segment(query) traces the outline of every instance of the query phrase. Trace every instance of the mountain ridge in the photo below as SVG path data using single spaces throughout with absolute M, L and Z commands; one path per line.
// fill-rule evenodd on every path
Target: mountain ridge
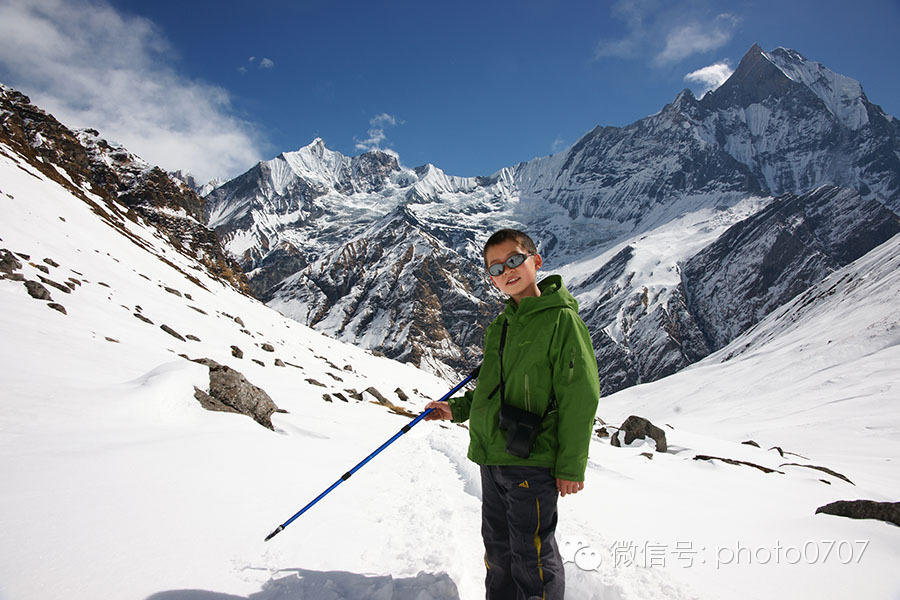
M 448 175 L 433 164 L 408 169 L 393 154 L 384 159 L 369 153 L 350 158 L 331 154 L 320 137 L 294 153 L 283 153 L 268 163 L 295 178 L 271 194 L 263 183 L 253 185 L 252 170 L 206 196 L 213 226 L 249 275 L 250 287 L 267 302 L 278 296 L 278 307 L 344 339 L 399 357 L 398 345 L 379 346 L 385 335 L 362 328 L 350 333 L 338 311 L 326 318 L 323 312 L 343 310 L 331 291 L 302 292 L 290 274 L 301 272 L 310 289 L 332 285 L 317 275 L 340 268 L 341 251 L 361 242 L 370 229 L 393 221 L 400 207 L 413 219 L 406 223 L 436 241 L 435 252 L 458 263 L 456 273 L 427 302 L 438 307 L 455 305 L 452 289 L 482 289 L 486 302 L 471 298 L 464 319 L 479 313 L 478 329 L 490 321 L 491 305 L 499 300 L 481 271 L 481 245 L 491 232 L 504 226 L 527 230 L 538 243 L 548 269 L 570 271 L 569 266 L 591 262 L 610 248 L 654 231 L 698 210 L 747 218 L 740 206 L 748 199 L 806 194 L 826 184 L 856 189 L 862 201 L 878 201 L 896 213 L 900 206 L 900 124 L 867 99 L 858 83 L 783 47 L 767 53 L 754 44 L 724 85 L 698 99 L 687 89 L 656 113 L 623 127 L 596 126 L 564 152 L 519 163 L 485 176 L 465 178 Z M 675 282 L 661 286 L 652 282 L 653 270 L 610 293 L 617 304 L 606 306 L 579 280 L 581 309 L 594 326 L 595 350 L 609 358 L 610 372 L 601 374 L 626 385 L 662 377 L 708 353 L 687 303 L 690 293 Z M 447 332 L 462 324 L 447 307 L 448 327 L 437 327 L 433 333 L 440 345 L 458 349 L 442 355 L 455 357 L 446 366 L 461 373 L 478 361 L 472 350 L 463 351 Z M 408 330 L 417 298 L 401 294 L 372 298 L 376 312 L 404 304 L 397 318 L 380 324 L 396 331 Z M 358 301 L 375 287 L 380 265 L 372 261 L 362 269 L 357 289 L 345 289 Z M 346 173 L 352 161 L 374 162 L 373 177 L 347 180 L 332 176 L 339 162 Z M 417 244 L 402 235 L 395 240 L 408 245 L 395 255 L 417 260 L 430 255 L 407 251 Z M 290 166 L 298 158 L 324 157 L 321 165 Z M 650 314 L 643 311 L 645 288 L 657 295 Z M 225 217 L 228 207 L 242 207 L 241 219 Z M 604 288 L 603 275 L 593 275 L 594 287 Z M 645 340 L 635 345 L 625 343 L 630 336 Z M 307 179 L 297 173 L 305 169 L 312 173 Z M 421 348 L 409 355 L 427 356 Z M 477 348 L 467 337 L 464 347 Z M 677 261 L 664 268 L 679 269 Z

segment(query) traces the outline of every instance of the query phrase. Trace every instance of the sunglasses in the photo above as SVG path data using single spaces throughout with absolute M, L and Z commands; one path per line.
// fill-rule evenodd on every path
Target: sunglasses
M 506 268 L 507 267 L 511 269 L 515 268 L 521 265 L 528 257 L 533 256 L 533 254 L 528 254 L 516 253 L 511 256 L 501 263 L 495 263 L 487 267 L 487 272 L 492 276 L 496 277 L 502 275 Z

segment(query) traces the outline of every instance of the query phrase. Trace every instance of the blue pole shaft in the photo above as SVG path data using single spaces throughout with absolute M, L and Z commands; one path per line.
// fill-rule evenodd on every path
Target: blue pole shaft
M 435 409 L 427 409 L 420 414 L 364 459 L 343 475 L 329 487 L 272 532 L 264 539 L 267 541 L 276 535 L 295 520 L 355 473 L 386 448 L 432 412 Z M 477 377 L 478 369 L 477 369 L 438 400 L 440 402 L 446 401 L 470 381 Z

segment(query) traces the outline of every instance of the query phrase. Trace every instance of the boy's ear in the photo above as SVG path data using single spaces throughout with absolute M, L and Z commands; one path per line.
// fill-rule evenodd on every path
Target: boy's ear
M 535 253 L 533 257 L 535 268 L 536 270 L 541 268 L 542 266 L 542 259 L 540 255 L 540 254 Z

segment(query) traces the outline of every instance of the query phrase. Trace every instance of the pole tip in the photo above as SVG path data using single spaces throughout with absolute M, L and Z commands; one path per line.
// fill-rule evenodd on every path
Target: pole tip
M 264 541 L 266 542 L 268 541 L 283 530 L 285 526 L 281 525 L 280 526 L 267 536 Z

